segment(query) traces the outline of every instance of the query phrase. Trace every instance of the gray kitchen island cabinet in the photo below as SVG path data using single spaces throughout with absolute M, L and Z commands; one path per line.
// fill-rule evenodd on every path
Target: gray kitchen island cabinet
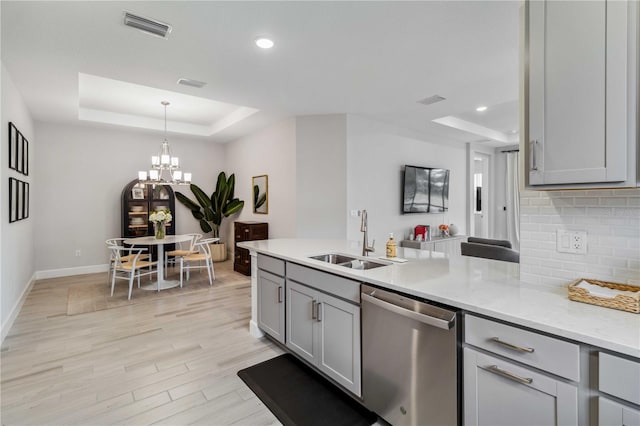
M 258 269 L 258 324 L 260 328 L 281 343 L 285 343 L 285 311 L 284 296 L 285 279 L 266 271 Z
M 640 410 L 615 402 L 606 397 L 598 396 L 598 426 L 640 426 Z
M 600 351 L 597 353 L 598 363 L 597 385 L 599 393 L 598 398 L 598 426 L 640 426 L 640 360 L 633 358 L 621 356 L 617 354 Z
M 525 176 L 529 189 L 628 187 L 637 187 L 638 67 L 638 2 L 602 0 L 566 2 L 565 1 L 527 1 L 525 90 L 527 116 L 520 130 L 523 134 L 521 152 L 525 153 L 527 163 Z
M 311 287 L 326 284 L 330 289 L 334 283 L 340 286 L 346 281 L 348 286 L 354 286 L 359 290 L 359 283 L 301 266 L 288 264 L 286 304 L 286 345 L 293 352 L 317 368 L 327 376 L 357 396 L 361 396 L 361 349 L 360 326 L 360 306 L 350 299 L 345 300 Z
M 463 356 L 464 362 L 464 424 L 476 426 L 484 425 L 488 426 L 509 425 L 530 426 L 545 425 L 578 425 L 578 392 L 576 386 L 538 373 L 530 369 L 485 354 L 473 349 L 465 348 Z
M 285 262 L 279 259 L 263 255 L 259 255 L 257 261 L 257 290 L 258 326 L 265 332 L 281 343 L 285 344 Z
M 464 383 L 464 424 L 469 426 L 496 425 L 524 426 L 529 425 L 568 425 L 587 424 L 586 404 L 579 404 L 581 373 L 580 348 L 578 344 L 468 313 L 464 315 L 465 323 L 463 361 Z

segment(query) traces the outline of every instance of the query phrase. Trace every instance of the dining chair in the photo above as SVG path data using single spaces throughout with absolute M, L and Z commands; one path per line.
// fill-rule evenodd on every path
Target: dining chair
M 147 255 L 143 253 L 147 248 L 135 247 L 128 248 L 121 246 L 110 246 L 114 260 L 114 266 L 112 274 L 111 291 L 111 297 L 114 293 L 115 283 L 116 279 L 123 279 L 129 281 L 129 288 L 128 299 L 131 299 L 134 278 L 137 278 L 138 284 L 140 288 L 140 277 L 157 273 L 157 269 L 152 269 L 151 266 L 157 265 L 157 261 L 152 261 L 142 260 L 141 256 Z M 129 259 L 128 261 L 122 261 L 123 257 Z
M 195 249 L 195 243 L 202 238 L 202 234 L 196 233 L 185 234 L 191 236 L 191 240 L 186 241 L 177 243 L 178 247 L 177 249 L 171 251 L 165 252 L 164 266 L 164 273 L 166 278 L 168 272 L 168 268 L 169 262 L 175 266 L 177 263 L 177 259 L 189 255 L 194 254 L 198 254 L 198 250 Z
M 214 268 L 209 244 L 210 244 L 220 240 L 216 238 L 207 238 L 209 239 L 204 239 L 197 242 L 194 247 L 198 251 L 196 254 L 192 254 L 180 257 L 180 286 L 183 287 L 183 273 L 186 269 L 187 275 L 187 281 L 190 279 L 190 269 L 206 269 L 209 277 L 209 282 L 211 286 L 215 277 Z
M 503 245 L 491 244 L 485 244 L 473 242 L 463 242 L 461 244 L 461 255 L 466 256 L 478 257 L 482 258 L 498 260 L 515 263 L 519 263 L 520 256 L 518 251 L 514 250 Z
M 108 279 L 107 284 L 109 285 L 111 282 L 111 277 L 115 264 L 115 260 L 113 252 L 111 249 L 112 246 L 124 246 L 124 242 L 125 238 L 111 238 L 106 240 L 107 247 L 110 251 L 110 256 L 108 274 Z M 122 256 L 120 260 L 123 262 L 127 262 L 131 260 L 135 257 L 132 253 L 128 255 Z M 141 254 L 139 258 L 141 260 L 146 260 L 150 257 L 148 254 Z

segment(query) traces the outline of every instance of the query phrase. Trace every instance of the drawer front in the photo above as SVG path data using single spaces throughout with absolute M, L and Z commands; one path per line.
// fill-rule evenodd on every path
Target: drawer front
M 310 287 L 314 288 L 355 303 L 360 305 L 360 282 L 327 273 L 292 263 L 287 263 L 287 278 Z
M 268 223 L 263 223 L 265 224 L 260 224 L 254 225 L 249 228 L 248 237 L 251 240 L 262 240 L 268 238 Z
M 268 256 L 260 254 L 258 254 L 258 269 L 264 270 L 283 277 L 285 276 L 285 262 L 282 260 Z
M 236 246 L 235 248 L 234 259 L 234 263 L 243 264 L 250 264 L 251 257 L 248 249 L 241 248 Z
M 640 410 L 635 409 L 619 404 L 601 396 L 598 396 L 598 425 L 603 426 L 636 426 L 640 425 Z
M 268 223 L 253 223 L 235 222 L 235 242 L 247 241 L 262 240 L 268 238 Z
M 234 263 L 233 266 L 234 271 L 241 273 L 247 276 L 251 276 L 251 265 L 242 264 L 238 263 Z
M 580 381 L 579 354 L 579 345 L 489 320 L 469 315 L 465 315 L 465 342 L 475 346 L 540 369 L 574 381 Z
M 235 225 L 235 241 L 237 242 L 248 241 L 249 227 L 248 225 L 242 223 L 236 222 Z
M 602 352 L 599 352 L 599 366 L 598 370 L 599 376 L 599 390 L 627 401 L 640 405 L 640 362 L 630 360 Z

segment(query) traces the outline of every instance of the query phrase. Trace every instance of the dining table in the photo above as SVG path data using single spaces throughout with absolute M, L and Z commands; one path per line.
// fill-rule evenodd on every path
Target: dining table
M 173 244 L 187 241 L 193 238 L 191 235 L 166 235 L 165 238 L 157 239 L 153 236 L 138 237 L 125 239 L 123 243 L 133 246 L 158 246 L 158 266 L 157 281 L 149 285 L 143 286 L 140 288 L 147 290 L 155 290 L 159 291 L 176 287 L 180 285 L 180 280 L 166 280 L 164 277 L 164 244 Z

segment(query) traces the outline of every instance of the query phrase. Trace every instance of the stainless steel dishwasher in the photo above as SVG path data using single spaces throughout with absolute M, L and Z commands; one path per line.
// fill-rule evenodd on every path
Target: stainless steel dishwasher
M 362 285 L 361 290 L 362 321 L 363 399 L 365 406 L 393 425 L 439 426 L 448 425 L 454 426 L 459 423 L 458 390 L 459 367 L 457 341 L 457 313 L 394 293 Z

